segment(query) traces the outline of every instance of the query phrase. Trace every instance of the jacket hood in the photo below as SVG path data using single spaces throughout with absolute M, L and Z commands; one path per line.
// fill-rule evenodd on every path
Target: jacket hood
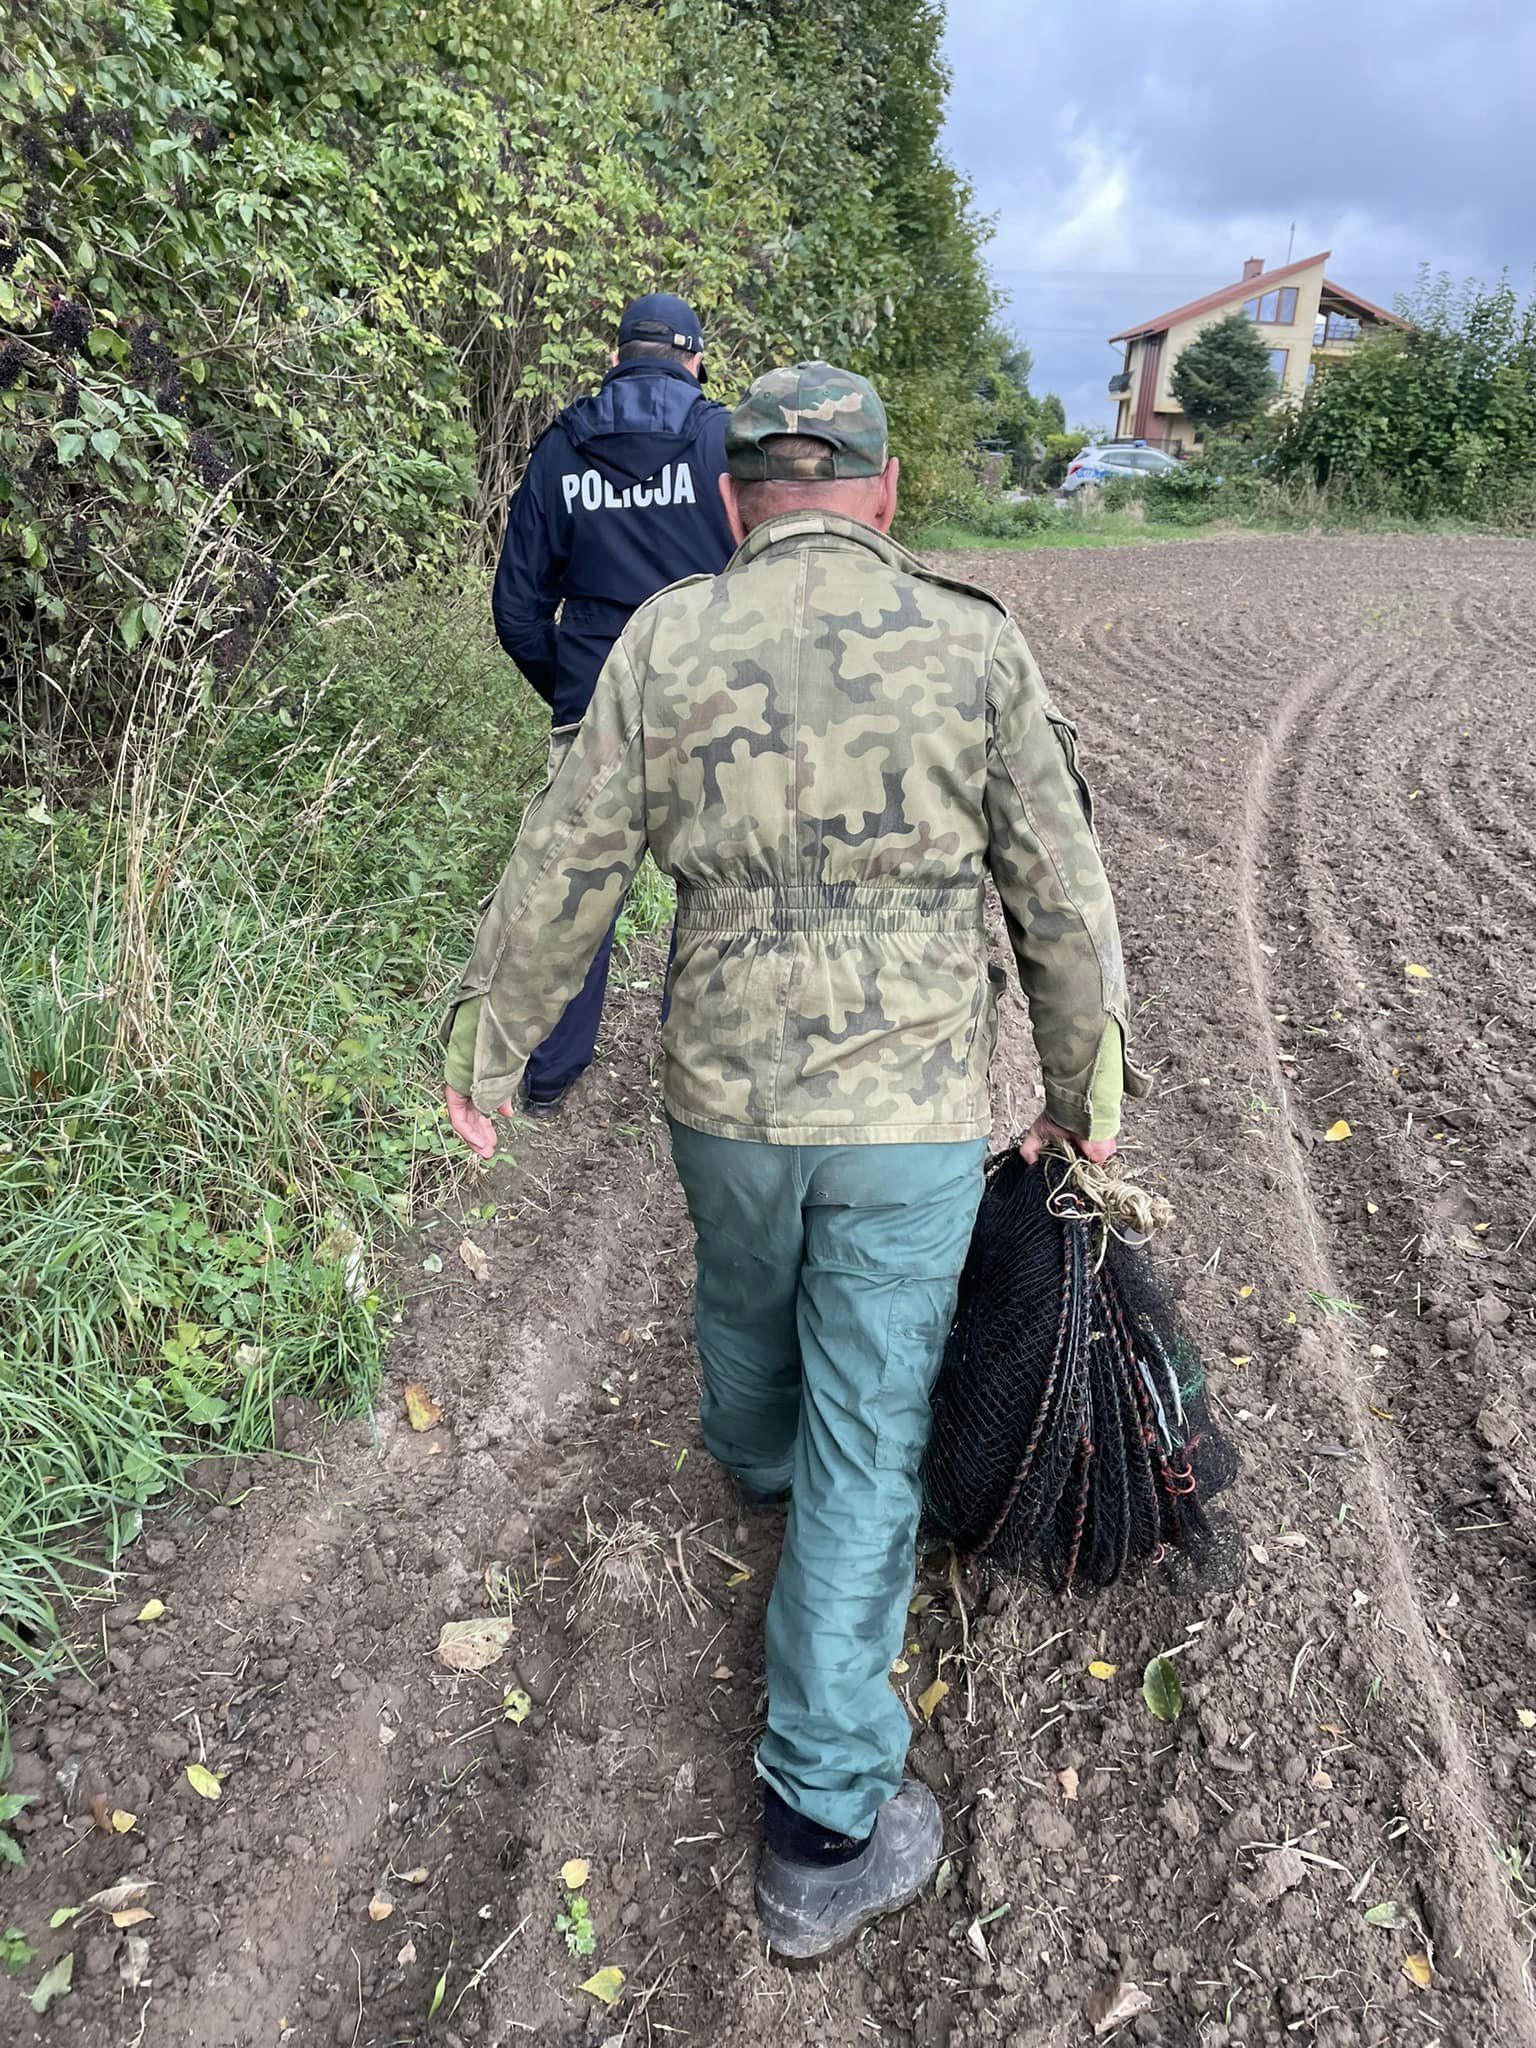
M 580 456 L 621 485 L 647 482 L 665 464 L 680 459 L 696 439 L 710 416 L 726 409 L 704 395 L 697 382 L 680 365 L 657 362 L 623 364 L 611 370 L 597 392 L 574 402 L 561 413 L 557 422 Z

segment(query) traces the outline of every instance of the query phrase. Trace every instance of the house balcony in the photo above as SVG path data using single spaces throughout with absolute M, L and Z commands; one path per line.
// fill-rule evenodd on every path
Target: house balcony
M 1111 376 L 1108 382 L 1108 392 L 1111 397 L 1121 397 L 1130 391 L 1132 381 L 1131 374 L 1127 371 L 1122 371 Z

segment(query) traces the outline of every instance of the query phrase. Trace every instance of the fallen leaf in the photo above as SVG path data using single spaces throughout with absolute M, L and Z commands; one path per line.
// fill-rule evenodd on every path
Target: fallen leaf
M 484 1282 L 489 1277 L 489 1263 L 486 1254 L 472 1239 L 466 1236 L 459 1243 L 457 1256 L 478 1282 Z
M 1308 1540 L 1304 1532 L 1296 1530 L 1288 1530 L 1280 1533 L 1276 1540 L 1283 1546 L 1291 1548 L 1305 1547 Z
M 1388 1900 L 1379 1903 L 1365 1910 L 1362 1916 L 1365 1924 L 1376 1928 L 1395 1929 L 1401 1924 L 1402 1917 L 1400 1907 L 1396 1901 Z
M 441 1256 L 433 1252 L 427 1254 L 422 1261 L 423 1272 L 434 1275 L 443 1271 L 443 1260 Z
M 383 1922 L 393 1915 L 395 1908 L 394 1901 L 387 1892 L 379 1891 L 372 1896 L 367 1907 L 368 1917 L 375 1922 Z
M 1352 1135 L 1352 1129 L 1348 1122 L 1341 1118 L 1334 1123 L 1324 1134 L 1325 1142 L 1338 1142 L 1349 1139 Z
M 1425 1989 L 1429 1988 L 1433 1979 L 1433 1969 L 1428 1957 L 1421 1953 L 1412 1953 L 1404 1958 L 1402 1966 L 1403 1974 L 1418 1987 Z
M 918 1706 L 925 1720 L 931 1720 L 935 1711 L 950 1691 L 948 1683 L 940 1678 L 936 1678 L 919 1697 Z
M 130 1935 L 125 1940 L 123 1953 L 119 1961 L 119 1979 L 127 1990 L 134 1991 L 140 1987 L 148 1965 L 149 1955 L 149 1941 L 143 1937 Z
M 1057 1781 L 1061 1788 L 1064 1802 L 1073 1802 L 1077 1800 L 1079 1787 L 1079 1774 L 1075 1768 L 1068 1766 L 1057 1773 Z
M 144 1605 L 134 1619 L 140 1623 L 152 1623 L 162 1618 L 166 1612 L 163 1602 L 156 1598 L 151 1598 Z
M 410 1870 L 402 1873 L 396 1873 L 403 1881 L 416 1887 L 426 1883 L 429 1877 L 429 1869 L 424 1866 L 418 1866 Z
M 194 1764 L 187 1767 L 186 1776 L 190 1787 L 202 1797 L 211 1801 L 217 1801 L 222 1795 L 222 1784 L 220 1779 L 202 1764 Z
M 417 1958 L 417 1952 L 413 1940 L 407 1940 L 403 1945 L 396 1958 L 397 1965 L 404 1967 L 414 1963 Z
M 527 1692 L 519 1688 L 512 1688 L 504 1695 L 503 1708 L 503 1718 L 514 1725 L 520 1725 L 527 1719 L 532 1707 L 532 1701 Z
M 131 1831 L 136 1824 L 137 1816 L 122 1809 L 113 1808 L 110 1818 L 112 1832 L 121 1834 Z
M 154 1917 L 147 1908 L 140 1906 L 113 1913 L 111 1917 L 113 1925 L 120 1929 L 125 1929 L 142 1923 Z
M 1239 1288 L 1238 1293 L 1239 1299 L 1246 1299 L 1252 1296 L 1254 1289 L 1252 1284 L 1245 1284 Z
M 425 1385 L 417 1381 L 413 1381 L 404 1387 L 404 1404 L 411 1428 L 418 1432 L 430 1431 L 442 1419 L 443 1409 L 432 1398 Z
M 1240 1367 L 1245 1366 L 1252 1362 L 1251 1355 L 1244 1354 L 1232 1356 L 1229 1362 L 1235 1367 Z
M 573 1858 L 562 1864 L 560 1872 L 561 1880 L 569 1890 L 580 1890 L 587 1882 L 590 1872 L 589 1864 L 585 1859 Z
M 46 2013 L 53 2002 L 68 1992 L 72 1982 L 74 1960 L 73 1951 L 63 1956 L 43 1975 L 31 1996 L 30 2003 L 34 2014 L 40 2016 Z
M 897 1657 L 890 1666 L 892 1675 L 904 1676 L 909 1674 L 912 1667 L 905 1657 Z
M 728 1682 L 734 1675 L 730 1667 L 721 1661 L 711 1673 L 712 1682 Z
M 441 2006 L 445 1995 L 451 1963 L 444 1968 L 435 1984 L 427 2016 L 429 2021 L 434 2017 Z
M 73 1920 L 84 1908 L 79 1906 L 57 1908 L 50 1917 L 49 1924 L 50 1930 L 55 1930 Z
M 91 1895 L 80 1908 L 60 1909 L 60 1913 L 69 1917 L 88 1908 L 95 1908 L 106 1913 L 114 1913 L 141 1902 L 144 1895 L 155 1881 L 127 1879 Z M 60 1915 L 56 1914 L 53 1924 L 61 1924 Z
M 1311 1774 L 1310 1782 L 1313 1789 L 1324 1791 L 1333 1789 L 1334 1782 L 1330 1774 L 1324 1770 L 1320 1769 Z
M 929 1609 L 934 1604 L 932 1595 L 928 1593 L 922 1593 L 915 1596 L 909 1601 L 907 1612 L 913 1615 L 920 1615 Z
M 616 2003 L 625 1981 L 624 1971 L 616 1966 L 605 1966 L 583 1982 L 580 1988 L 594 1997 L 606 2006 L 611 2007 Z
M 1262 1565 L 1266 1565 L 1270 1562 L 1267 1550 L 1261 1545 L 1249 1545 L 1249 1552 L 1254 1561 Z
M 386 1723 L 380 1722 L 378 1730 L 378 1737 L 381 1745 L 388 1747 L 398 1738 L 398 1729 Z
M 1518 1708 L 1516 1712 L 1518 1723 L 1523 1730 L 1529 1731 L 1536 1728 L 1536 1712 L 1526 1708 Z
M 1092 1994 L 1085 2004 L 1084 2011 L 1092 2026 L 1096 2038 L 1103 2038 L 1137 2016 L 1151 2010 L 1153 2001 L 1136 1983 L 1125 1980 Z
M 1116 1676 L 1118 1667 L 1114 1664 L 1100 1660 L 1095 1660 L 1090 1662 L 1087 1668 L 1090 1676 L 1099 1681 L 1107 1681 L 1112 1679 Z
M 1164 1655 L 1150 1660 L 1145 1670 L 1142 1695 L 1148 1709 L 1159 1722 L 1171 1723 L 1179 1717 L 1183 1703 L 1182 1689 L 1178 1674 L 1171 1660 Z
M 442 1624 L 436 1655 L 442 1663 L 453 1670 L 476 1671 L 486 1669 L 504 1655 L 512 1640 L 514 1625 L 510 1618 L 489 1616 L 463 1621 Z
M 1420 980 L 1433 978 L 1432 971 L 1425 966 L 1410 962 L 1405 964 L 1404 972 L 1407 977 Z
M 1396 1422 L 1397 1416 L 1392 1411 L 1388 1411 L 1373 1404 L 1369 1404 L 1369 1412 L 1375 1418 L 1382 1421 L 1391 1423 Z
M 103 1793 L 97 1795 L 92 1799 L 91 1808 L 93 1823 L 103 1833 L 112 1833 L 111 1808 L 109 1796 Z

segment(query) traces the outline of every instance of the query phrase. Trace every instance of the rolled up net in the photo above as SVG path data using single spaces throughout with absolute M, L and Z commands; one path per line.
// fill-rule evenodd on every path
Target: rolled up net
M 1211 1421 L 1201 1365 L 1147 1248 L 1147 1238 L 1171 1213 L 1167 1205 L 1108 1170 L 1052 1153 L 1028 1167 L 1011 1148 L 991 1162 L 959 1291 L 956 1314 L 932 1400 L 933 1424 L 923 1471 L 926 1523 L 968 1557 L 1006 1571 L 1038 1569 L 1055 1589 L 1110 1585 L 1132 1564 L 1180 1553 L 1200 1568 L 1214 1548 L 1204 1504 L 1236 1477 L 1237 1457 Z

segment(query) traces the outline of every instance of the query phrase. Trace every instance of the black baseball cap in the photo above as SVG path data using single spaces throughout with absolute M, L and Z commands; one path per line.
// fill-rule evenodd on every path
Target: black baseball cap
M 617 332 L 620 346 L 633 341 L 661 342 L 689 353 L 702 353 L 705 345 L 702 327 L 697 315 L 683 299 L 673 294 L 657 292 L 634 298 L 624 309 Z

